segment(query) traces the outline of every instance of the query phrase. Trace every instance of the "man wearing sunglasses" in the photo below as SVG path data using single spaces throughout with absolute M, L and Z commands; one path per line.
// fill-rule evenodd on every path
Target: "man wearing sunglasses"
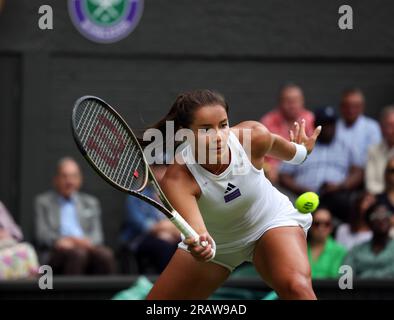
M 393 213 L 387 205 L 376 201 L 367 211 L 366 216 L 367 222 L 373 234 L 372 239 L 369 241 L 354 247 L 349 253 L 344 262 L 345 265 L 350 265 L 353 270 L 354 277 L 359 278 L 390 278 L 394 277 L 394 240 L 391 239 L 389 235 L 391 226 L 391 218 Z

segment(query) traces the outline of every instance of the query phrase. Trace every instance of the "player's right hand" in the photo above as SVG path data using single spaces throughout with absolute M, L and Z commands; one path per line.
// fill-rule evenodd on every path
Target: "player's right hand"
M 199 241 L 196 239 L 190 238 L 186 238 L 183 242 L 188 245 L 188 249 L 194 258 L 199 261 L 208 261 L 212 259 L 214 257 L 216 248 L 214 241 L 211 236 L 207 233 L 204 233 L 200 235 Z M 204 247 L 200 244 L 204 243 L 204 242 L 208 244 Z

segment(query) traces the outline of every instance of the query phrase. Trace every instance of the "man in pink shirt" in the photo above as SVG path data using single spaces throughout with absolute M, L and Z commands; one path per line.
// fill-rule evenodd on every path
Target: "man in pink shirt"
M 313 113 L 307 110 L 304 105 L 304 97 L 302 89 L 298 85 L 292 84 L 287 84 L 281 88 L 279 94 L 278 105 L 276 109 L 268 113 L 260 119 L 260 122 L 264 124 L 270 131 L 287 139 L 289 139 L 289 130 L 294 128 L 294 122 L 305 119 L 307 135 L 312 135 L 314 128 L 314 117 Z M 265 162 L 266 162 L 265 170 L 269 179 L 270 179 L 272 183 L 277 183 L 278 179 L 278 170 L 279 160 L 273 158 L 267 157 Z

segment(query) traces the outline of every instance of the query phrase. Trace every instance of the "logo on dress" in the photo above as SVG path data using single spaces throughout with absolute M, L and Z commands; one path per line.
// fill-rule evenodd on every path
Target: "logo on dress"
M 116 42 L 124 38 L 135 29 L 138 23 L 142 14 L 143 8 L 143 0 L 69 0 L 69 12 L 73 22 L 77 29 L 86 37 L 94 42 L 105 43 L 111 43 Z
M 224 199 L 226 203 L 233 200 L 238 197 L 241 196 L 241 192 L 240 192 L 239 188 L 234 185 L 230 183 L 228 183 L 226 190 L 224 194 Z

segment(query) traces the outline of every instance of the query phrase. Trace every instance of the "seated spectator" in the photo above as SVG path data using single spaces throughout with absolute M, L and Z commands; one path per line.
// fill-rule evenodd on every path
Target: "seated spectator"
M 36 253 L 33 247 L 29 243 L 23 242 L 23 236 L 20 229 L 1 201 L 0 204 L 0 279 L 16 279 L 32 277 L 38 275 L 38 261 Z
M 305 119 L 306 125 L 306 132 L 308 136 L 312 134 L 314 130 L 314 117 L 313 113 L 307 110 L 304 105 L 304 97 L 302 89 L 298 86 L 294 84 L 287 84 L 281 88 L 279 94 L 278 105 L 276 109 L 268 113 L 259 120 L 270 130 L 270 131 L 287 139 L 289 139 L 289 130 L 294 128 L 294 122 Z M 278 179 L 278 172 L 279 160 L 268 156 L 265 161 L 266 165 L 265 169 L 268 177 L 272 183 L 277 183 Z
M 132 196 L 128 196 L 126 203 L 126 215 L 121 237 L 122 244 L 128 248 L 130 253 L 136 256 L 139 273 L 147 273 L 153 270 L 153 273 L 160 274 L 164 269 L 177 249 L 177 245 L 181 240 L 179 231 L 170 220 L 163 215 L 160 211 L 144 201 Z M 156 178 L 159 182 L 164 175 L 166 170 L 166 165 L 156 165 L 152 167 Z M 143 194 L 154 199 L 159 200 L 152 185 L 148 185 Z
M 344 261 L 344 265 L 348 265 L 352 267 L 354 277 L 359 278 L 390 278 L 394 277 L 394 240 L 390 239 L 389 235 L 391 224 L 390 220 L 393 214 L 388 207 L 384 204 L 376 202 L 366 211 L 366 220 L 373 234 L 372 239 L 351 249 Z
M 337 134 L 349 144 L 353 144 L 357 146 L 357 151 L 359 152 L 362 159 L 363 166 L 365 165 L 367 158 L 368 150 L 370 146 L 380 143 L 382 139 L 380 128 L 377 121 L 364 115 L 363 113 L 365 108 L 365 97 L 360 89 L 350 89 L 344 91 L 341 98 L 341 102 L 340 106 L 341 116 L 337 123 Z
M 36 197 L 35 204 L 35 235 L 38 246 L 42 249 L 50 251 L 48 264 L 52 266 L 54 273 L 71 275 L 82 274 L 108 274 L 115 272 L 115 264 L 112 251 L 102 245 L 103 241 L 102 228 L 100 219 L 101 211 L 99 201 L 92 196 L 79 192 L 82 182 L 82 176 L 78 164 L 71 158 L 64 158 L 59 161 L 54 179 L 54 189 Z
M 394 212 L 394 156 L 388 160 L 385 170 L 385 191 L 375 197 L 378 203 L 382 203 L 387 206 L 390 210 L 392 212 Z M 394 238 L 394 217 L 393 215 L 392 221 L 392 225 L 390 233 L 390 237 Z
M 383 192 L 377 195 L 376 196 L 376 200 L 379 202 L 383 203 L 388 206 L 390 210 L 394 212 L 394 155 L 388 159 L 385 169 L 384 173 L 385 181 L 385 187 Z
M 378 194 L 384 192 L 384 175 L 385 169 L 388 159 L 394 156 L 394 105 L 391 105 L 384 108 L 381 113 L 380 120 L 381 128 L 383 136 L 383 141 L 377 145 L 371 146 L 368 152 L 368 158 L 366 168 L 366 190 L 372 194 Z
M 359 195 L 354 202 L 349 219 L 349 223 L 343 223 L 338 226 L 336 233 L 336 241 L 340 244 L 344 246 L 348 250 L 349 250 L 356 245 L 369 241 L 372 237 L 372 233 L 367 224 L 365 219 L 365 215 L 366 211 L 375 201 L 375 197 L 368 193 L 364 193 Z
M 322 129 L 314 149 L 303 164 L 299 165 L 293 165 L 282 163 L 280 170 L 280 182 L 283 187 L 297 195 L 309 191 L 317 192 L 320 196 L 321 204 L 327 206 L 334 216 L 342 220 L 347 220 L 350 209 L 350 195 L 361 186 L 363 178 L 362 162 L 353 144 L 349 144 L 336 134 L 336 126 L 337 116 L 334 107 L 326 106 L 315 111 L 316 126 L 321 125 Z
M 337 278 L 339 275 L 339 269 L 342 264 L 343 260 L 346 255 L 346 249 L 341 245 L 332 239 L 331 235 L 333 228 L 331 212 L 326 207 L 320 207 L 313 215 L 313 222 L 310 230 L 308 234 L 308 256 L 311 267 L 312 278 Z

